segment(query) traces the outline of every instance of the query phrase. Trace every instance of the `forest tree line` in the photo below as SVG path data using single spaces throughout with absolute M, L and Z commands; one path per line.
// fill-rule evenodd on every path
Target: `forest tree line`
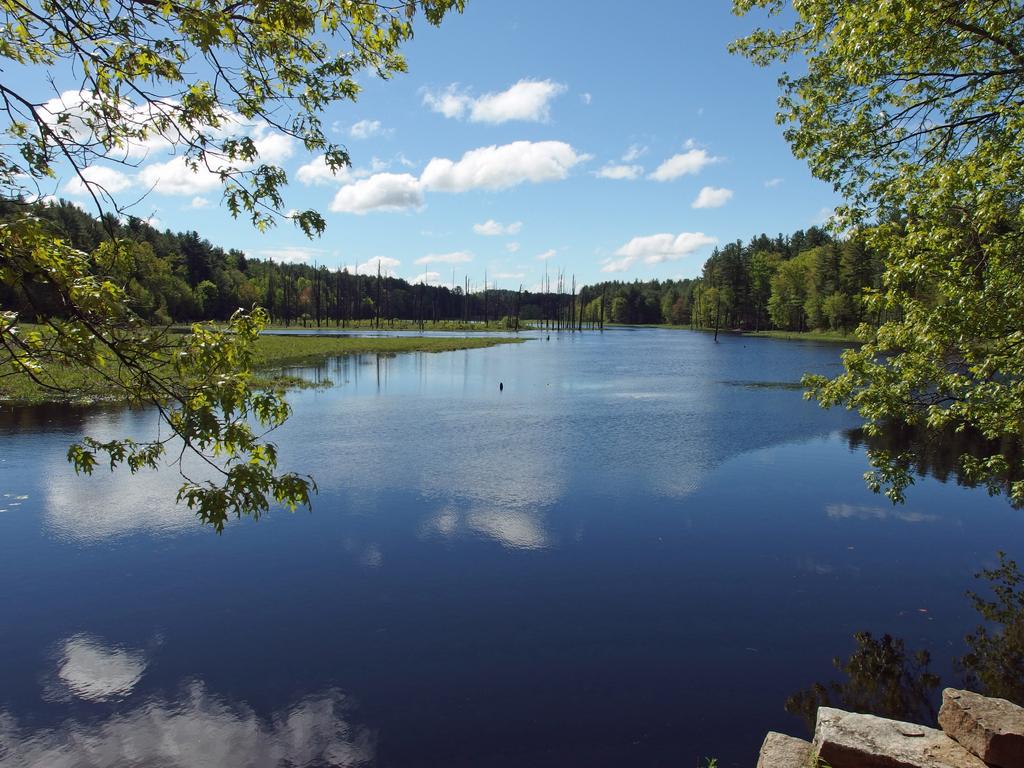
M 600 327 L 607 323 L 691 325 L 695 327 L 746 330 L 850 330 L 863 321 L 878 322 L 884 318 L 867 317 L 861 297 L 866 289 L 878 286 L 883 262 L 855 238 L 837 240 L 818 226 L 786 236 L 759 235 L 746 244 L 736 241 L 715 249 L 705 263 L 700 278 L 676 280 L 610 281 L 579 287 L 574 276 L 560 273 L 546 279 L 540 291 L 497 289 L 486 283 L 471 286 L 466 277 L 452 285 L 425 285 L 378 273 L 362 274 L 310 264 L 289 264 L 248 258 L 241 250 L 218 247 L 193 232 L 160 231 L 138 218 L 98 220 L 69 202 L 33 205 L 37 215 L 52 222 L 70 244 L 103 260 L 101 245 L 112 234 L 132 243 L 130 249 L 96 266 L 128 289 L 136 312 L 147 321 L 163 324 L 228 319 L 237 307 L 264 306 L 275 322 L 285 325 L 346 325 L 354 321 L 371 321 L 381 326 L 400 320 L 428 323 L 447 321 L 504 323 L 510 327 L 539 323 L 552 328 Z M 60 315 L 61 307 L 42 285 L 0 286 L 0 306 L 17 310 L 24 318 Z M 24 204 L 1 203 L 0 218 L 24 209 Z
M 792 331 L 821 330 L 851 330 L 863 321 L 877 323 L 879 318 L 869 317 L 862 300 L 865 290 L 878 286 L 883 262 L 856 238 L 837 240 L 818 226 L 786 236 L 759 235 L 746 244 L 736 241 L 715 249 L 705 263 L 700 278 L 626 283 L 617 280 L 592 287 L 610 298 L 609 315 L 611 322 L 638 324 L 661 323 L 751 331 L 775 329 Z

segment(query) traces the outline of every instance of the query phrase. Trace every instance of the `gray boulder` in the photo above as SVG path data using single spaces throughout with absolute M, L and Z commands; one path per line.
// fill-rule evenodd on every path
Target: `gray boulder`
M 943 691 L 943 701 L 938 720 L 943 731 L 985 762 L 997 768 L 1024 768 L 1024 709 L 1004 699 L 986 697 L 969 691 L 948 688 Z
M 812 744 L 807 741 L 775 732 L 768 732 L 760 750 L 757 768 L 808 768 L 811 764 L 811 756 Z
M 986 768 L 983 762 L 958 743 L 939 730 L 868 715 L 850 713 L 822 706 L 818 711 L 817 724 L 813 746 L 815 754 L 834 768 Z

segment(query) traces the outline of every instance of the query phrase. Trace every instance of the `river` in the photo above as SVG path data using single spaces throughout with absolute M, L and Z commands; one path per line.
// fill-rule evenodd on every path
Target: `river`
M 19 408 L 0 411 L 0 766 L 140 765 L 457 767 L 466 766 L 694 766 L 714 755 L 722 766 L 751 766 L 767 729 L 802 733 L 802 722 L 782 709 L 787 695 L 833 673 L 831 658 L 852 651 L 855 631 L 890 632 L 933 653 L 933 669 L 947 677 L 977 617 L 964 593 L 1001 548 L 1021 557 L 1021 512 L 982 491 L 920 477 L 900 507 L 864 488 L 866 457 L 847 437 L 855 415 L 819 409 L 794 386 L 803 372 L 837 373 L 840 349 L 835 345 L 648 329 L 619 329 L 598 333 L 534 335 L 526 344 L 450 353 L 340 358 L 291 372 L 334 385 L 291 393 L 294 415 L 276 435 L 282 465 L 313 474 L 320 488 L 311 513 L 276 510 L 260 521 L 232 521 L 219 537 L 172 501 L 180 480 L 175 471 L 76 477 L 64 455 L 79 436 L 148 435 L 158 426 L 153 411 L 115 408 Z

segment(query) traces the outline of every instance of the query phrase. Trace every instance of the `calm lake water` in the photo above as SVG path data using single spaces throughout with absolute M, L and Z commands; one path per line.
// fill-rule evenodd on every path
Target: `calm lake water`
M 831 658 L 852 651 L 854 631 L 890 632 L 934 653 L 933 669 L 953 681 L 951 660 L 978 619 L 964 593 L 1000 548 L 1022 557 L 1022 514 L 1002 499 L 931 479 L 918 480 L 903 507 L 864 489 L 865 456 L 846 439 L 856 420 L 845 411 L 824 412 L 791 387 L 804 371 L 837 372 L 840 349 L 833 345 L 741 338 L 649 329 L 541 336 L 524 344 L 453 353 L 335 359 L 302 375 L 334 381 L 334 387 L 292 393 L 294 416 L 277 436 L 284 465 L 313 473 L 320 488 L 313 513 L 276 511 L 259 522 L 235 522 L 219 537 L 169 502 L 180 480 L 174 472 L 77 478 L 64 458 L 68 443 L 80 436 L 146 435 L 158 425 L 151 411 L 20 409 L 0 415 L 0 765 L 418 766 L 693 766 L 710 754 L 726 765 L 751 766 L 767 729 L 802 734 L 802 722 L 782 710 L 786 695 L 832 673 Z

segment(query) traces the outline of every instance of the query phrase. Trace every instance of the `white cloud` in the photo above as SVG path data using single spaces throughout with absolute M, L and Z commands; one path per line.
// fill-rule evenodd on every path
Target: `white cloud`
M 639 165 L 609 164 L 603 167 L 594 173 L 596 177 L 618 180 L 633 180 L 639 177 L 643 172 L 643 167 Z
M 426 189 L 452 192 L 459 192 L 481 188 L 494 190 L 507 188 L 526 182 L 541 182 L 565 179 L 571 168 L 590 157 L 579 153 L 567 143 L 556 141 L 518 141 L 504 145 L 483 147 L 466 152 L 459 161 L 454 161 L 444 158 L 432 158 L 419 178 Z
M 319 186 L 327 184 L 346 184 L 359 179 L 363 179 L 388 170 L 391 166 L 391 162 L 382 160 L 375 156 L 371 158 L 369 167 L 355 168 L 343 165 L 333 172 L 328 165 L 324 155 L 318 155 L 308 162 L 296 169 L 296 177 L 299 181 L 308 186 Z
M 379 120 L 374 120 L 364 119 L 353 124 L 349 130 L 350 137 L 354 139 L 365 139 L 385 133 L 382 125 Z
M 138 175 L 139 180 L 145 187 L 154 189 L 158 193 L 169 195 L 194 195 L 221 187 L 220 175 L 207 170 L 202 164 L 194 171 L 188 167 L 184 157 L 178 156 L 165 162 L 149 164 L 141 169 Z
M 514 120 L 544 122 L 550 118 L 550 101 L 567 90 L 564 85 L 548 80 L 523 80 L 517 82 L 504 91 L 488 93 L 475 98 L 455 84 L 449 86 L 442 92 L 424 91 L 423 103 L 433 110 L 449 118 L 461 119 L 468 114 L 470 121 L 498 124 Z
M 305 185 L 320 185 L 330 183 L 345 183 L 351 179 L 351 173 L 348 167 L 343 166 L 334 171 L 329 168 L 324 155 L 318 155 L 309 162 L 299 167 L 296 172 L 296 178 Z
M 470 120 L 474 122 L 482 122 L 498 124 L 513 120 L 519 120 L 535 122 L 546 122 L 550 117 L 550 101 L 567 90 L 564 85 L 548 80 L 541 81 L 521 80 L 505 91 L 486 94 L 475 101 L 471 109 Z
M 90 108 L 96 101 L 94 96 L 86 91 L 69 91 L 62 92 L 59 96 L 50 99 L 42 104 L 39 110 L 40 115 L 44 122 L 53 127 L 61 136 L 80 141 L 87 141 L 92 132 L 89 126 L 90 118 Z
M 636 258 L 627 257 L 619 259 L 608 259 L 604 261 L 601 270 L 603 272 L 621 272 L 625 271 L 635 262 Z
M 65 91 L 57 97 L 47 101 L 40 108 L 42 119 L 53 127 L 59 134 L 83 142 L 96 141 L 98 133 L 102 134 L 108 119 L 107 112 L 111 106 L 116 106 L 126 118 L 135 136 L 121 137 L 122 145 L 116 149 L 126 158 L 142 158 L 154 150 L 171 150 L 181 142 L 180 134 L 189 132 L 188 128 L 180 123 L 181 102 L 172 98 L 137 103 L 125 97 L 116 102 L 97 98 L 88 91 Z M 195 127 L 215 142 L 229 138 L 251 137 L 264 162 L 278 163 L 293 154 L 296 140 L 276 130 L 264 120 L 250 120 L 238 113 L 225 108 L 216 108 L 215 113 L 216 125 L 204 124 Z M 210 145 L 211 151 L 217 147 L 215 143 Z
M 423 103 L 433 111 L 441 114 L 447 118 L 461 118 L 473 101 L 472 97 L 464 93 L 460 93 L 458 84 L 451 84 L 444 91 L 436 93 L 426 90 L 423 95 Z
M 104 166 L 89 166 L 81 170 L 81 177 L 77 176 L 72 177 L 64 186 L 63 191 L 68 194 L 79 195 L 86 195 L 90 193 L 86 183 L 98 194 L 104 191 L 110 194 L 114 194 L 125 190 L 132 186 L 133 182 L 131 177 L 124 173 L 115 169 Z
M 505 225 L 492 219 L 490 219 L 481 224 L 473 224 L 473 230 L 477 235 L 490 236 L 513 235 L 520 233 L 522 226 L 522 222 L 515 222 Z
M 538 260 L 546 261 L 547 260 L 553 258 L 557 255 L 557 249 L 549 249 L 539 254 L 535 258 Z
M 763 185 L 767 188 L 774 188 L 779 186 L 783 182 L 783 178 L 779 177 L 775 177 L 765 181 Z
M 521 279 L 525 277 L 525 273 L 519 272 L 499 272 L 494 275 L 494 279 Z
M 284 247 L 262 249 L 256 252 L 258 258 L 271 260 L 280 263 L 308 263 L 323 255 L 325 251 L 321 249 L 304 246 L 282 246 Z
M 709 186 L 704 186 L 700 190 L 696 199 L 692 202 L 691 207 L 697 209 L 721 207 L 733 197 L 733 191 L 725 188 L 717 188 Z
M 668 261 L 674 261 L 691 254 L 702 248 L 716 243 L 717 239 L 698 232 L 694 233 L 684 232 L 677 235 L 666 233 L 636 237 L 618 249 L 614 254 L 619 259 L 608 259 L 603 264 L 601 272 L 618 272 L 625 271 L 640 259 L 646 264 L 652 265 Z
M 210 205 L 210 201 L 207 198 L 199 196 L 195 196 L 190 202 L 189 207 L 193 209 L 202 209 L 207 207 Z
M 97 141 L 95 126 L 105 126 L 108 118 L 106 113 L 109 103 L 102 101 L 87 91 L 65 91 L 41 105 L 38 111 L 42 120 L 56 133 L 70 140 L 86 144 Z M 140 135 L 122 139 L 123 144 L 113 152 L 124 159 L 144 157 L 151 149 L 170 149 L 176 128 L 169 126 L 165 135 L 155 131 L 156 122 L 171 117 L 177 104 L 174 100 L 166 100 L 158 103 L 146 102 L 138 105 L 127 99 L 121 99 L 117 105 L 126 119 Z M 236 116 L 225 111 L 224 117 L 229 119 Z
M 401 265 L 401 260 L 384 256 L 375 256 L 353 267 L 346 265 L 350 272 L 356 271 L 360 274 L 365 274 L 376 275 L 379 265 L 381 274 L 388 277 L 396 277 L 395 268 Z
M 719 162 L 721 158 L 710 156 L 704 149 L 691 148 L 687 152 L 675 155 L 664 161 L 647 177 L 657 181 L 669 181 L 688 174 L 697 174 L 707 165 Z
M 463 192 L 475 189 L 499 190 L 527 182 L 540 182 L 564 179 L 572 167 L 589 159 L 589 155 L 581 154 L 565 142 L 551 141 L 538 142 L 518 141 L 510 144 L 484 147 L 469 151 L 456 161 L 445 158 L 432 158 L 418 179 L 410 174 L 376 173 L 340 188 L 330 206 L 331 211 L 364 214 L 372 210 L 393 211 L 422 207 L 425 191 Z M 318 159 L 298 170 L 300 179 L 315 183 L 330 177 L 322 160 Z M 516 222 L 505 227 L 505 234 L 517 234 L 522 222 Z M 351 173 L 352 178 L 361 176 L 362 172 Z M 384 167 L 379 162 L 375 160 L 375 167 Z
M 439 282 L 441 277 L 441 273 L 434 271 L 427 271 L 429 272 L 421 273 L 408 281 L 412 284 L 429 284 L 433 283 L 435 284 Z
M 380 173 L 344 186 L 338 191 L 330 205 L 330 210 L 361 215 L 373 210 L 388 211 L 397 211 L 420 207 L 424 204 L 421 183 L 412 175 L 404 174 Z
M 137 161 L 154 152 L 165 155 L 163 160 L 142 167 L 134 178 L 109 168 L 96 171 L 86 170 L 87 179 L 111 193 L 122 191 L 137 183 L 162 194 L 175 195 L 192 195 L 221 185 L 217 171 L 230 168 L 242 171 L 253 170 L 258 163 L 279 164 L 293 155 L 297 144 L 295 139 L 275 129 L 264 120 L 252 121 L 235 112 L 220 108 L 216 113 L 217 125 L 198 126 L 210 140 L 208 152 L 197 173 L 188 168 L 183 156 L 168 156 L 180 142 L 179 131 L 183 130 L 176 122 L 181 104 L 173 99 L 138 103 L 122 98 L 115 105 L 132 124 L 132 129 L 141 135 L 121 139 L 123 144 L 111 153 L 127 161 Z M 40 114 L 56 133 L 82 143 L 97 142 L 107 119 L 106 111 L 113 105 L 86 92 L 67 91 L 41 105 Z M 251 138 L 258 156 L 255 162 L 228 161 L 216 155 L 219 143 L 229 138 Z M 64 190 L 72 194 L 85 194 L 87 190 L 81 179 L 71 178 Z
M 636 144 L 632 144 L 621 158 L 623 163 L 631 163 L 647 153 L 649 147 Z
M 296 140 L 288 135 L 260 126 L 253 132 L 253 143 L 259 155 L 259 163 L 279 164 L 293 155 L 295 150 Z
M 504 226 L 498 222 L 492 219 L 490 219 L 481 224 L 473 224 L 473 230 L 476 234 L 486 236 L 498 236 L 504 234 Z
M 161 194 L 189 196 L 219 188 L 222 184 L 219 173 L 223 170 L 249 171 L 264 163 L 279 165 L 294 154 L 296 142 L 292 137 L 272 129 L 265 123 L 254 124 L 245 123 L 240 116 L 227 115 L 223 118 L 227 127 L 217 133 L 219 138 L 250 136 L 259 157 L 253 161 L 228 161 L 219 157 L 211 151 L 204 160 L 200 160 L 195 172 L 189 167 L 184 156 L 171 157 L 168 161 L 152 163 L 143 167 L 138 174 L 139 181 L 145 186 Z
M 585 105 L 590 105 L 592 102 L 592 93 L 586 92 L 581 94 L 580 98 L 581 102 Z
M 505 244 L 505 250 L 510 253 L 515 253 L 519 251 L 520 247 L 520 243 L 516 242 L 509 242 Z
M 414 263 L 424 265 L 434 263 L 445 263 L 449 264 L 466 263 L 473 260 L 473 255 L 465 251 L 457 251 L 455 252 L 440 254 L 432 254 L 416 259 Z

